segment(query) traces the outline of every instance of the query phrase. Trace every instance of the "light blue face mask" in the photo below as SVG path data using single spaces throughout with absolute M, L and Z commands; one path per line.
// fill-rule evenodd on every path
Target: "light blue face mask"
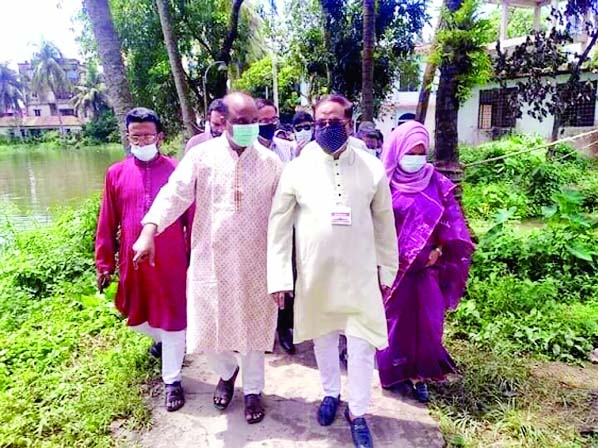
M 251 124 L 233 124 L 233 132 L 231 138 L 234 143 L 240 147 L 244 148 L 249 146 L 254 143 L 257 138 L 259 134 L 259 123 L 255 123 Z
M 422 169 L 427 162 L 426 155 L 405 155 L 400 159 L 399 163 L 402 170 L 407 173 L 415 173 Z

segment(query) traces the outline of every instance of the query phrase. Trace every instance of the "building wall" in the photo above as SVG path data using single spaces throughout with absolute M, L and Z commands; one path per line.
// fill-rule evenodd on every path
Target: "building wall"
M 482 87 L 477 87 L 473 89 L 471 97 L 461 106 L 459 113 L 459 122 L 458 126 L 459 140 L 462 144 L 477 145 L 490 140 L 492 132 L 490 130 L 478 128 L 480 96 L 480 91 L 498 88 L 498 84 L 490 83 Z M 522 117 L 516 120 L 514 131 L 524 134 L 537 135 L 547 140 L 551 138 L 554 116 L 548 116 L 541 122 L 527 114 L 528 107 L 522 108 Z M 563 136 L 569 136 L 578 134 L 587 131 L 588 127 L 569 127 L 563 129 Z M 598 79 L 598 74 L 584 73 L 581 77 L 581 81 Z M 557 82 L 562 83 L 568 79 L 567 75 L 562 75 L 557 77 Z M 595 113 L 594 125 L 598 124 L 598 113 Z M 514 86 L 516 82 L 511 82 L 507 86 Z

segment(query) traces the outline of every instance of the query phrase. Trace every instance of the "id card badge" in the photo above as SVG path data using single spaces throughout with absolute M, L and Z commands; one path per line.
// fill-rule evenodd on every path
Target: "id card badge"
M 331 221 L 332 225 L 345 226 L 351 226 L 352 222 L 351 207 L 342 205 L 335 205 L 331 213 Z

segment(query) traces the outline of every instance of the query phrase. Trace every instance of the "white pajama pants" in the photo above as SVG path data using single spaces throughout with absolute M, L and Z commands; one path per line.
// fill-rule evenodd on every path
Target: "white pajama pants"
M 374 368 L 375 348 L 368 342 L 360 338 L 347 336 L 348 374 L 348 403 L 351 414 L 355 417 L 361 417 L 366 413 L 371 397 L 371 390 Z M 339 337 L 340 333 L 336 331 L 314 339 L 314 351 L 320 373 L 323 390 L 325 396 L 337 397 L 341 391 L 341 377 L 339 355 Z
M 243 395 L 254 394 L 260 394 L 264 387 L 265 379 L 264 381 L 265 373 L 264 369 L 265 359 L 264 352 L 256 351 L 251 351 L 246 354 L 237 354 L 240 358 L 240 372 L 242 376 Z M 206 356 L 210 366 L 221 379 L 225 380 L 229 380 L 233 375 L 236 369 L 239 365 L 235 352 L 228 351 L 222 352 L 207 352 Z
M 165 384 L 171 384 L 181 380 L 182 365 L 184 360 L 186 344 L 186 330 L 176 331 L 168 331 L 161 329 L 152 327 L 146 322 L 137 326 L 131 326 L 130 328 L 138 332 L 150 337 L 156 342 L 162 342 L 162 356 L 161 360 L 162 366 L 162 378 Z

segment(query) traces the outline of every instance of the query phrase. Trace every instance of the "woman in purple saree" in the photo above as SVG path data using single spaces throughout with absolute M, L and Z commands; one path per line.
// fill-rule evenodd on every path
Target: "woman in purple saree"
M 454 196 L 455 185 L 425 160 L 429 147 L 429 135 L 425 127 L 415 121 L 410 121 L 395 128 L 383 150 L 382 160 L 385 165 L 391 188 L 399 251 L 399 270 L 393 286 L 385 298 L 385 306 L 389 335 L 389 347 L 376 355 L 382 387 L 389 388 L 409 381 L 417 399 L 422 402 L 428 402 L 428 391 L 425 381 L 431 379 L 439 380 L 455 370 L 454 362 L 442 344 L 445 310 L 455 308 L 463 295 L 468 275 L 470 261 L 474 248 L 461 208 Z

